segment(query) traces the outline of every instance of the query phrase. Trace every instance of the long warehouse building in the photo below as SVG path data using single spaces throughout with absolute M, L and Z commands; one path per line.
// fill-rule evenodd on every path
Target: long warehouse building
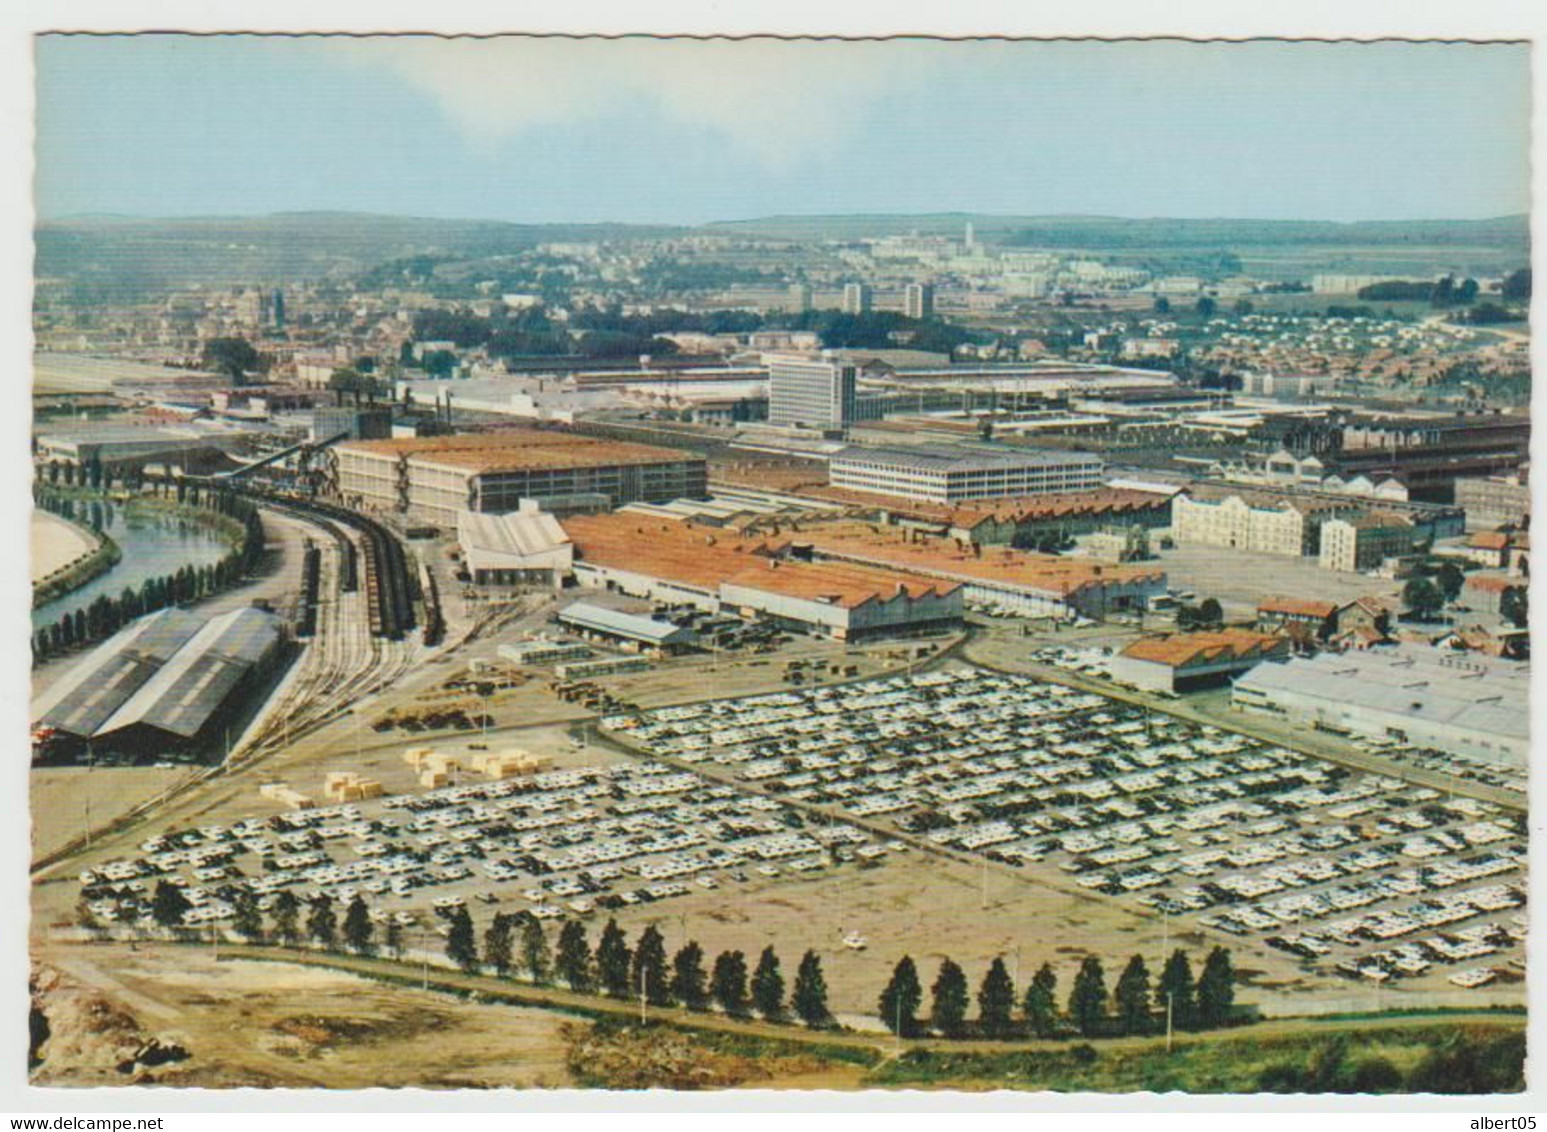
M 278 655 L 284 638 L 281 618 L 259 608 L 242 608 L 207 619 L 184 610 L 170 608 L 141 619 L 94 650 L 33 703 L 34 727 L 52 729 L 67 739 L 97 744 L 114 750 L 149 751 L 194 745 L 211 736 L 213 723 L 236 715 L 240 691 L 261 677 Z
M 953 505 L 974 500 L 1090 490 L 1101 487 L 1104 469 L 1102 458 L 1092 453 L 1030 449 L 929 445 L 903 445 L 888 447 L 848 446 L 829 459 L 829 481 L 833 487 L 943 505 Z
M 1525 766 L 1529 749 L 1529 666 L 1472 654 L 1453 658 L 1428 647 L 1406 645 L 1391 649 L 1329 653 L 1282 663 L 1262 664 L 1235 681 L 1231 704 L 1240 709 L 1272 715 L 1304 726 L 1395 741 L 1490 761 Z
M 348 504 L 373 510 L 402 512 L 413 520 L 454 526 L 461 511 L 500 514 L 517 511 L 526 500 L 547 511 L 600 510 L 635 502 L 662 502 L 682 496 L 704 496 L 708 475 L 704 457 L 684 451 L 605 439 L 574 432 L 537 429 L 514 429 L 478 434 L 343 442 L 336 449 L 336 489 Z

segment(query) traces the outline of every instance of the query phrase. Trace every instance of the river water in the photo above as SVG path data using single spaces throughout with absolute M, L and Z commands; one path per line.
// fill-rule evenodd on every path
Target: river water
M 137 590 L 148 578 L 175 573 L 182 565 L 201 566 L 215 563 L 231 549 L 211 526 L 185 518 L 139 508 L 128 508 L 115 504 L 104 508 L 102 530 L 118 544 L 123 556 L 114 567 L 80 587 L 32 611 L 32 625 L 35 630 L 88 605 L 100 595 L 119 596 L 127 586 Z M 76 521 L 86 526 L 87 505 L 77 503 Z

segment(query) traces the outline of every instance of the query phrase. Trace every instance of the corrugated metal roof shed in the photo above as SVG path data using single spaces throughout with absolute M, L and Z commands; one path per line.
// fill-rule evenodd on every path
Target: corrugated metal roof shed
M 185 610 L 173 608 L 147 615 L 91 651 L 87 656 L 34 701 L 31 714 L 36 722 L 82 738 L 89 738 L 199 631 L 203 619 Z
M 152 727 L 188 740 L 198 734 L 245 677 L 252 674 L 281 638 L 280 618 L 257 608 L 238 609 L 211 619 L 146 682 L 97 730 L 100 736 L 138 725 Z
M 575 602 L 559 613 L 560 622 L 581 628 L 623 637 L 652 645 L 691 644 L 696 637 L 691 631 L 666 622 L 623 612 L 585 602 Z

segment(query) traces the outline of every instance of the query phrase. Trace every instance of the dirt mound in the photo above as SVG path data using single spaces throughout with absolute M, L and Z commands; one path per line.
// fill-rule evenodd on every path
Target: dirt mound
M 578 1082 L 588 1087 L 627 1090 L 657 1088 L 680 1090 L 721 1089 L 823 1072 L 830 1068 L 822 1059 L 793 1054 L 763 1052 L 755 1057 L 715 1048 L 713 1043 L 697 1040 L 692 1035 L 662 1027 L 618 1027 L 613 1025 L 566 1023 L 559 1029 L 568 1046 L 567 1066 Z
M 57 969 L 46 965 L 35 965 L 30 980 L 34 1040 L 32 1078 L 35 1084 L 93 1085 L 142 1083 L 149 1072 L 187 1060 L 190 1054 L 184 1041 L 177 1035 L 148 1033 L 131 1011 L 101 992 L 77 985 Z

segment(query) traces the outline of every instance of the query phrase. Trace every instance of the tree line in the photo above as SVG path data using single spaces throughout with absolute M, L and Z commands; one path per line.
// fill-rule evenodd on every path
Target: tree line
M 502 979 L 520 973 L 537 986 L 561 985 L 574 992 L 701 1012 L 717 1009 L 732 1018 L 801 1023 L 813 1029 L 836 1028 L 820 956 L 808 948 L 789 981 L 774 946 L 765 946 L 753 965 L 744 951 L 727 949 L 711 959 L 698 942 L 689 939 L 670 956 L 659 928 L 646 926 L 633 944 L 614 919 L 609 919 L 593 946 L 583 922 L 567 919 L 552 942 L 541 921 L 528 911 L 495 914 L 480 938 L 467 907 L 461 905 L 436 911 L 444 921 L 445 956 L 464 973 L 491 972 Z M 1155 982 L 1142 955 L 1131 956 L 1110 992 L 1101 960 L 1089 955 L 1082 961 L 1060 1010 L 1058 979 L 1051 965 L 1044 962 L 1023 990 L 1017 987 L 1002 957 L 993 959 L 976 990 L 976 1017 L 969 1018 L 973 998 L 965 970 L 950 958 L 942 959 L 931 989 L 928 1013 L 917 966 L 909 955 L 899 960 L 877 1002 L 877 1014 L 889 1030 L 906 1038 L 934 1034 L 945 1038 L 1104 1037 L 1215 1028 L 1229 1024 L 1233 1015 L 1235 974 L 1229 950 L 1215 946 L 1196 975 L 1186 950 L 1174 949 Z M 323 949 L 404 957 L 403 926 L 393 917 L 378 925 L 357 893 L 340 912 L 326 893 L 306 902 L 284 889 L 269 903 L 267 928 L 256 895 L 239 889 L 231 895 L 233 931 L 247 942 L 276 941 L 291 948 L 307 941 Z M 148 909 L 151 921 L 179 933 L 192 906 L 181 888 L 164 880 L 158 883 Z M 90 931 L 99 927 L 83 900 L 77 916 Z M 119 907 L 132 924 L 144 911 L 132 900 Z
M 65 614 L 32 632 L 31 646 L 34 665 L 108 638 L 138 617 L 169 607 L 191 603 L 216 593 L 241 580 L 254 565 L 264 546 L 264 532 L 256 505 L 226 488 L 197 485 L 179 479 L 172 483 L 165 480 L 146 481 L 153 497 L 175 498 L 177 504 L 205 510 L 237 523 L 241 531 L 232 549 L 214 563 L 196 566 L 186 564 L 173 572 L 146 579 L 138 588 L 126 586 L 116 598 L 103 593 L 86 606 Z M 98 526 L 112 515 L 101 500 L 79 500 L 38 483 L 33 489 L 36 506 L 66 518 L 84 517 Z
M 821 960 L 812 949 L 805 952 L 790 983 L 773 946 L 765 947 L 752 967 L 742 950 L 723 950 L 711 963 L 703 947 L 691 939 L 669 957 L 663 936 L 654 925 L 647 926 L 632 947 L 614 918 L 609 920 L 593 948 L 583 923 L 567 919 L 552 943 L 541 921 L 527 911 L 495 914 L 479 941 L 470 913 L 464 905 L 437 911 L 446 922 L 445 954 L 461 971 L 508 977 L 520 971 L 536 986 L 561 984 L 572 991 L 703 1012 L 716 1007 L 730 1017 L 746 1019 L 756 1015 L 771 1023 L 797 1020 L 811 1028 L 834 1027 Z M 267 926 L 256 896 L 243 889 L 231 894 L 233 931 L 251 944 L 271 939 L 292 948 L 306 941 L 329 951 L 341 947 L 360 955 L 386 954 L 400 960 L 405 950 L 402 925 L 393 917 L 378 925 L 358 893 L 345 905 L 341 922 L 336 902 L 324 893 L 304 902 L 289 890 L 281 890 L 269 905 Z M 148 908 L 151 922 L 174 933 L 187 932 L 186 915 L 194 908 L 180 887 L 164 880 L 158 882 Z M 84 900 L 76 913 L 83 927 L 95 932 L 100 926 Z M 133 901 L 120 903 L 120 914 L 133 925 L 145 911 Z
M 975 1019 L 967 1017 L 972 1003 L 969 982 L 962 967 L 948 957 L 942 960 L 930 991 L 929 1011 L 923 1014 L 924 991 L 915 962 L 908 955 L 899 960 L 877 1003 L 877 1014 L 890 1031 L 906 1038 L 932 1032 L 946 1038 L 1054 1038 L 1076 1033 L 1084 1038 L 1151 1034 L 1170 1026 L 1185 1030 L 1216 1028 L 1229 1023 L 1234 1003 L 1234 971 L 1228 949 L 1216 947 L 1208 954 L 1196 979 L 1187 952 L 1177 948 L 1166 961 L 1157 984 L 1153 985 L 1150 970 L 1141 955 L 1131 956 L 1110 993 L 1101 960 L 1087 955 L 1076 972 L 1062 1012 L 1058 1004 L 1058 979 L 1050 964 L 1044 962 L 1022 992 L 1016 986 L 1001 956 L 994 959 L 977 987 Z

